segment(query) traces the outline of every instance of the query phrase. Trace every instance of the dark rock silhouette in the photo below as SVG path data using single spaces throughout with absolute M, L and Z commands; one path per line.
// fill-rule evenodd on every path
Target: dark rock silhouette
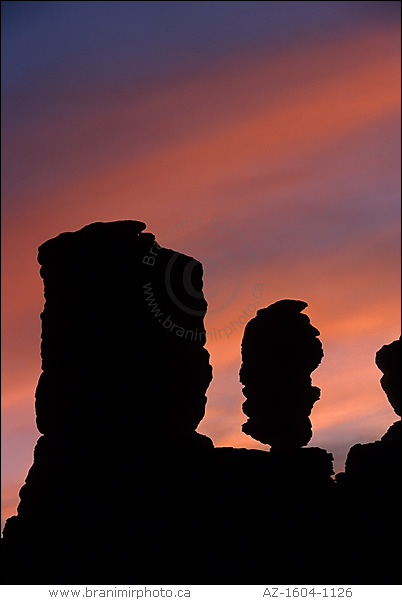
M 36 393 L 37 426 L 42 434 L 35 447 L 34 462 L 20 491 L 18 514 L 7 520 L 3 533 L 2 584 L 201 584 L 334 583 L 399 583 L 398 564 L 400 553 L 392 543 L 398 529 L 400 491 L 394 474 L 400 467 L 400 422 L 394 424 L 380 442 L 351 448 L 345 473 L 333 481 L 332 455 L 320 448 L 301 448 L 311 437 L 310 411 L 320 392 L 311 385 L 310 375 L 323 356 L 319 333 L 300 312 L 307 306 L 303 301 L 283 300 L 263 310 L 247 325 L 242 350 L 241 380 L 245 384 L 247 433 L 273 446 L 269 451 L 214 447 L 211 440 L 195 431 L 205 412 L 206 392 L 212 377 L 203 321 L 207 305 L 202 293 L 202 264 L 189 257 L 160 247 L 141 221 L 122 221 L 111 223 L 95 223 L 73 233 L 64 233 L 40 246 L 39 255 L 46 299 L 42 320 L 42 371 Z M 397 402 L 396 355 L 400 342 L 378 352 L 377 362 L 384 373 L 382 384 L 396 411 L 401 410 Z
M 208 551 L 219 570 L 218 583 L 260 584 L 273 579 L 281 584 L 314 581 L 325 583 L 337 576 L 334 570 L 334 549 L 329 542 L 330 532 L 334 511 L 333 501 L 334 489 L 332 455 L 320 448 L 281 449 L 268 451 L 227 448 L 215 448 L 212 454 L 214 465 L 214 493 L 213 512 L 210 522 L 214 523 L 213 530 L 219 532 L 220 544 L 212 544 Z
M 378 367 L 384 374 L 380 381 L 382 387 L 386 394 L 391 405 L 398 416 L 401 416 L 401 337 L 397 340 L 388 345 L 384 345 L 376 354 L 376 363 Z
M 19 515 L 6 521 L 4 538 L 11 560 L 9 575 L 14 572 L 24 552 L 22 580 L 34 583 L 50 577 L 57 581 L 71 580 L 70 571 L 78 578 L 101 573 L 118 576 L 129 559 L 121 535 L 146 549 L 157 537 L 166 546 L 176 533 L 182 536 L 184 553 L 187 531 L 193 531 L 192 519 L 203 520 L 197 513 L 197 503 L 181 525 L 177 525 L 180 503 L 191 502 L 194 494 L 192 476 L 188 478 L 180 502 L 173 503 L 168 494 L 174 481 L 180 490 L 180 477 L 189 470 L 188 461 L 196 464 L 195 452 L 214 448 L 211 440 L 195 431 L 205 412 L 206 392 L 213 375 L 206 349 L 203 320 L 207 305 L 202 293 L 202 266 L 190 257 L 160 247 L 151 233 L 141 233 L 146 225 L 135 220 L 109 223 L 93 223 L 74 233 L 63 233 L 39 247 L 40 272 L 44 281 L 45 307 L 42 316 L 42 370 L 36 392 L 37 426 L 42 435 L 35 448 L 34 461 L 20 494 Z M 144 575 L 155 571 L 145 552 L 144 558 L 136 557 Z
M 189 257 L 159 247 L 151 233 L 140 233 L 146 225 L 135 221 L 121 221 L 112 223 L 94 223 L 74 233 L 65 233 L 41 245 L 38 257 L 44 282 L 46 304 L 42 316 L 42 372 L 36 392 L 37 427 L 41 433 L 63 435 L 83 431 L 95 436 L 105 434 L 105 428 L 129 433 L 134 443 L 144 437 L 163 443 L 187 436 L 194 444 L 206 441 L 194 432 L 204 415 L 206 399 L 205 392 L 212 378 L 208 352 L 203 347 L 205 340 L 203 321 L 207 305 L 202 295 L 202 265 Z M 192 266 L 193 285 L 199 293 L 198 297 L 190 296 L 183 287 L 181 273 Z M 166 290 L 165 275 L 172 260 L 180 264 L 170 279 L 170 288 Z M 111 409 L 110 402 L 124 403 L 124 407 Z M 170 389 L 174 392 L 167 403 L 166 392 Z M 177 325 L 173 331 L 165 325 L 170 323 Z M 194 332 L 200 333 L 199 339 L 194 340 Z M 180 329 L 182 336 L 175 335 Z
M 354 445 L 349 451 L 345 466 L 345 473 L 336 475 L 340 496 L 339 513 L 343 515 L 343 528 L 345 533 L 354 543 L 346 548 L 344 553 L 345 563 L 350 569 L 349 575 L 356 583 L 365 584 L 402 584 L 401 569 L 402 560 L 401 541 L 402 526 L 400 509 L 401 503 L 402 443 L 401 420 L 395 422 L 379 440 L 372 443 Z M 385 373 L 380 382 L 396 413 L 400 414 L 401 365 L 401 339 L 383 347 L 376 353 L 376 365 Z
M 309 318 L 300 312 L 308 306 L 305 302 L 287 299 L 279 301 L 257 312 L 257 316 L 246 324 L 242 345 L 242 362 L 239 379 L 244 385 L 243 393 L 247 399 L 243 404 L 243 411 L 250 419 L 241 427 L 244 432 L 256 439 L 271 446 L 271 451 L 249 460 L 246 495 L 238 509 L 247 515 L 247 532 L 258 532 L 257 537 L 264 550 L 258 559 L 254 554 L 247 567 L 258 582 L 269 564 L 272 573 L 278 573 L 284 583 L 288 580 L 288 572 L 292 571 L 292 579 L 302 581 L 321 579 L 322 582 L 331 580 L 333 574 L 332 553 L 325 539 L 327 527 L 333 512 L 333 456 L 321 448 L 300 448 L 310 441 L 312 433 L 309 417 L 313 405 L 320 395 L 320 389 L 312 386 L 310 374 L 319 364 L 323 356 L 321 343 L 317 338 L 319 331 L 310 325 Z M 254 476 L 252 502 L 247 497 L 251 472 Z M 260 469 L 255 469 L 259 461 Z M 305 550 L 301 554 L 300 545 Z
M 317 338 L 319 331 L 312 326 L 307 315 L 299 314 L 308 306 L 305 302 L 294 300 L 282 300 L 256 312 L 257 316 L 247 323 L 242 343 L 242 365 L 240 371 L 240 380 L 244 385 L 243 393 L 247 399 L 243 404 L 243 412 L 250 418 L 242 427 L 243 432 L 262 442 L 276 448 L 296 448 L 306 445 L 312 437 L 312 431 L 309 416 L 313 406 L 320 396 L 320 389 L 312 386 L 310 374 L 320 364 L 323 354 L 321 342 Z

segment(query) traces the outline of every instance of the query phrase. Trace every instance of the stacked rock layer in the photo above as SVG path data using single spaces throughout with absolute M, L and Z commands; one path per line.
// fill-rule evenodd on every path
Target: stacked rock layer
M 243 392 L 247 399 L 243 404 L 243 412 L 250 418 L 242 427 L 243 432 L 257 440 L 274 448 L 297 448 L 306 445 L 313 435 L 309 416 L 313 406 L 320 396 L 320 389 L 312 385 L 310 376 L 320 363 L 323 356 L 322 345 L 318 338 L 319 331 L 312 326 L 308 317 L 300 312 L 308 306 L 305 302 L 294 300 L 281 300 L 257 312 L 257 316 L 247 324 L 242 343 L 242 365 L 240 371 L 240 381 L 244 385 Z

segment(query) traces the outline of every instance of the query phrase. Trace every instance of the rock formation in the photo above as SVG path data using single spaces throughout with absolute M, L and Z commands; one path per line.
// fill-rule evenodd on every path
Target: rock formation
M 345 476 L 337 486 L 332 478 L 332 455 L 320 448 L 302 448 L 311 438 L 310 412 L 321 391 L 311 385 L 311 374 L 323 357 L 319 333 L 301 312 L 307 305 L 302 301 L 282 300 L 262 310 L 247 325 L 242 346 L 243 362 L 240 373 L 245 395 L 244 412 L 250 417 L 243 430 L 272 448 L 268 451 L 214 447 L 211 440 L 195 431 L 205 412 L 206 392 L 212 376 L 203 322 L 207 304 L 202 293 L 202 264 L 189 257 L 160 247 L 141 221 L 122 221 L 111 223 L 95 223 L 73 233 L 63 233 L 39 247 L 39 259 L 45 290 L 45 306 L 42 316 L 42 371 L 36 393 L 37 426 L 42 434 L 35 447 L 34 461 L 20 493 L 19 513 L 6 521 L 2 543 L 2 583 L 63 585 L 158 584 L 262 584 L 274 580 L 297 585 L 304 580 L 326 585 L 337 577 L 340 583 L 401 583 L 394 574 L 401 555 L 392 545 L 399 517 L 400 488 L 394 473 L 400 468 L 400 423 L 394 424 L 380 442 L 350 449 Z M 378 353 L 376 362 L 385 373 L 381 383 L 397 413 L 401 413 L 397 398 L 396 354 L 401 345 L 395 342 Z
M 400 508 L 402 500 L 401 476 L 402 472 L 402 434 L 401 422 L 399 418 L 378 441 L 366 444 L 356 444 L 349 451 L 345 466 L 345 473 L 336 475 L 342 503 L 338 508 L 343 517 L 344 534 L 354 542 L 345 549 L 344 564 L 350 566 L 350 573 L 346 574 L 359 584 L 402 584 L 400 564 L 402 564 L 401 539 L 402 528 Z M 376 364 L 384 374 L 381 380 L 381 385 L 396 413 L 400 416 L 401 402 L 401 339 L 381 348 L 376 355 Z
M 247 324 L 242 343 L 242 363 L 240 371 L 240 381 L 244 386 L 243 393 L 247 399 L 243 404 L 243 412 L 250 418 L 242 427 L 243 432 L 257 440 L 274 448 L 296 448 L 306 445 L 312 437 L 312 431 L 309 416 L 313 406 L 320 396 L 320 389 L 311 385 L 311 373 L 320 364 L 323 354 L 321 342 L 317 338 L 319 331 L 312 326 L 308 317 L 300 312 L 308 306 L 305 302 L 293 300 L 281 300 L 264 309 L 257 311 L 257 316 Z
M 76 232 L 63 233 L 40 246 L 38 258 L 44 283 L 45 307 L 42 316 L 42 370 L 36 392 L 37 427 L 42 434 L 35 448 L 34 461 L 20 494 L 19 514 L 6 522 L 3 539 L 11 557 L 24 557 L 23 582 L 45 581 L 44 569 L 57 581 L 66 580 L 71 569 L 79 579 L 101 572 L 113 578 L 129 559 L 122 544 L 121 534 L 130 536 L 145 547 L 151 538 L 175 529 L 185 537 L 185 529 L 192 530 L 192 519 L 200 520 L 196 507 L 178 526 L 179 499 L 171 500 L 170 485 L 189 470 L 186 460 L 198 451 L 213 450 L 212 440 L 195 432 L 205 412 L 206 392 L 213 375 L 205 345 L 204 319 L 207 305 L 202 293 L 202 265 L 192 258 L 160 247 L 151 233 L 142 233 L 146 224 L 136 221 L 119 221 L 110 223 L 93 223 Z M 180 501 L 191 503 L 193 484 L 190 477 Z M 136 559 L 146 573 L 148 569 L 145 557 Z M 11 559 L 10 572 L 20 566 Z M 80 549 L 78 540 L 86 540 Z
M 312 433 L 309 417 L 313 405 L 320 395 L 320 389 L 312 386 L 310 374 L 319 364 L 323 356 L 321 343 L 318 339 L 319 331 L 311 325 L 308 316 L 299 313 L 308 305 L 304 302 L 293 300 L 281 300 L 258 312 L 246 326 L 242 343 L 242 362 L 239 379 L 244 385 L 243 393 L 247 399 L 243 404 L 243 411 L 250 419 L 242 426 L 243 432 L 272 447 L 268 452 L 225 449 L 224 459 L 233 470 L 233 488 L 238 477 L 244 485 L 237 494 L 242 499 L 237 508 L 246 518 L 244 545 L 252 538 L 264 550 L 244 561 L 256 581 L 267 567 L 271 573 L 279 574 L 285 582 L 289 571 L 295 580 L 330 580 L 333 575 L 332 552 L 327 543 L 327 527 L 333 515 L 333 455 L 320 448 L 301 448 L 310 440 Z M 215 453 L 219 456 L 223 449 L 216 448 Z
M 379 494 L 383 493 L 384 487 L 394 486 L 396 482 L 400 488 L 400 478 L 395 477 L 396 472 L 400 474 L 402 441 L 401 432 L 401 421 L 399 418 L 378 441 L 368 444 L 357 444 L 350 449 L 345 466 L 345 481 L 349 482 L 351 486 L 355 486 L 360 489 L 366 486 L 372 487 L 374 481 L 382 483 L 378 486 Z M 384 346 L 376 353 L 376 364 L 384 374 L 381 380 L 381 385 L 397 415 L 401 415 L 401 339 Z
M 387 396 L 389 401 L 395 412 L 400 418 L 401 414 L 401 337 L 397 340 L 388 345 L 384 345 L 376 354 L 376 364 L 378 367 L 384 374 L 380 381 L 381 385 Z
M 212 377 L 212 371 L 204 345 L 205 335 L 203 320 L 207 305 L 202 295 L 202 266 L 193 259 L 159 247 L 150 233 L 140 233 L 146 226 L 138 221 L 121 221 L 112 223 L 94 223 L 74 233 L 65 233 L 41 245 L 38 257 L 44 282 L 46 304 L 42 316 L 42 372 L 36 392 L 37 427 L 42 434 L 59 435 L 90 431 L 94 437 L 104 435 L 111 430 L 130 434 L 131 441 L 145 436 L 157 442 L 187 435 L 195 440 L 194 431 L 205 414 L 205 393 Z M 187 296 L 182 285 L 183 273 L 190 264 L 193 268 L 193 283 L 198 289 L 199 297 Z M 179 264 L 167 290 L 165 283 L 166 272 L 172 259 Z M 175 324 L 175 331 L 165 325 Z

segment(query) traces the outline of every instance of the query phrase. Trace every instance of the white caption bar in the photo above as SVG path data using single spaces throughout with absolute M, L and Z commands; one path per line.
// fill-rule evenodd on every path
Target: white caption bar
M 84 599 L 99 600 L 103 598 L 112 599 L 116 598 L 142 600 L 157 598 L 189 598 L 193 600 L 263 600 L 295 598 L 299 599 L 306 598 L 310 600 L 340 599 L 365 600 L 399 600 L 402 596 L 402 585 L 379 586 L 369 585 L 279 585 L 186 585 L 167 585 L 163 586 L 147 585 L 52 585 L 25 586 L 17 585 L 0 586 L 2 600 L 65 600 Z

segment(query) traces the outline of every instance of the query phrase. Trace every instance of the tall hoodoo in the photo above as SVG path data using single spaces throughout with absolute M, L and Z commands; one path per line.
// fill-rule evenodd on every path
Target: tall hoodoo
M 194 432 L 204 415 L 206 399 L 205 393 L 212 377 L 209 355 L 204 348 L 205 332 L 203 321 L 207 305 L 202 293 L 202 265 L 192 258 L 160 247 L 151 233 L 143 233 L 146 224 L 136 221 L 120 221 L 108 223 L 93 223 L 74 233 L 64 233 L 44 243 L 39 249 L 38 258 L 44 283 L 46 304 L 42 316 L 42 338 L 41 351 L 43 371 L 36 392 L 37 425 L 42 434 L 59 435 L 89 430 L 94 437 L 113 431 L 128 432 L 132 444 L 137 438 L 166 442 L 187 436 L 196 439 Z M 191 295 L 185 284 L 187 271 L 191 279 Z
M 155 555 L 154 540 L 158 537 L 170 539 L 176 534 L 184 540 L 202 516 L 204 510 L 196 505 L 197 470 L 192 478 L 191 461 L 213 450 L 212 440 L 195 431 L 205 412 L 206 391 L 212 378 L 212 370 L 205 344 L 204 317 L 207 305 L 202 292 L 202 265 L 192 258 L 160 247 L 151 233 L 143 233 L 146 224 L 135 221 L 119 221 L 108 223 L 93 223 L 76 232 L 63 233 L 40 246 L 38 259 L 44 284 L 45 306 L 42 315 L 42 371 L 36 391 L 37 426 L 41 434 L 34 451 L 34 462 L 20 491 L 18 515 L 7 520 L 4 530 L 4 541 L 8 559 L 8 577 L 14 582 L 42 583 L 48 573 L 54 582 L 102 577 L 116 580 L 132 570 L 124 539 L 132 540 L 145 551 L 134 556 L 139 573 L 153 573 L 149 554 Z M 170 561 L 159 559 L 159 569 L 172 570 L 173 560 L 185 561 L 184 551 Z M 189 472 L 184 492 L 179 484 Z M 186 512 L 181 504 L 192 508 Z
M 319 331 L 312 326 L 307 315 L 300 313 L 308 306 L 304 301 L 284 299 L 258 311 L 256 316 L 246 326 L 242 344 L 242 365 L 240 371 L 240 381 L 244 386 L 243 393 L 247 399 L 243 404 L 243 412 L 250 418 L 242 427 L 244 432 L 259 441 L 275 448 L 295 448 L 305 446 L 313 436 L 309 417 L 313 406 L 320 396 L 320 389 L 312 385 L 310 376 L 320 363 L 323 356 L 322 344 L 318 338 Z

